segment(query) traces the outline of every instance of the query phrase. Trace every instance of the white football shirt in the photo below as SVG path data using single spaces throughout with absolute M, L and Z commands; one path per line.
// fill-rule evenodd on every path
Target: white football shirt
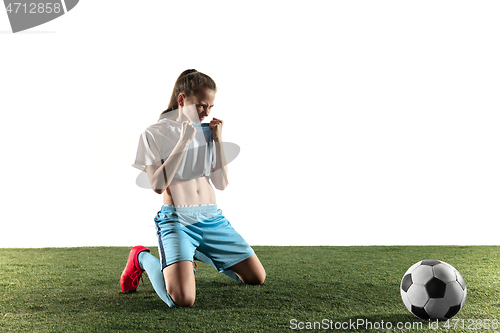
M 163 113 L 157 123 L 150 126 L 141 134 L 140 138 L 135 162 L 132 166 L 144 172 L 147 165 L 161 166 L 171 153 L 180 138 L 182 123 L 171 119 L 175 116 L 175 110 Z M 209 123 L 192 123 L 196 130 L 195 137 L 186 150 L 174 178 L 185 180 L 198 178 L 202 176 L 209 176 L 212 167 L 215 167 L 215 146 L 212 139 L 212 132 L 209 128 Z

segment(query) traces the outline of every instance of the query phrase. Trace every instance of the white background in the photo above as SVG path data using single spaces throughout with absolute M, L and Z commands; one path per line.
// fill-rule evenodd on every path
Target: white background
M 500 84 L 499 3 L 495 1 L 212 1 L 81 1 L 74 9 L 58 19 L 20 33 L 11 33 L 7 14 L 0 10 L 0 109 L 1 169 L 0 247 L 125 246 L 157 244 L 153 219 L 162 204 L 162 196 L 134 184 L 139 171 L 132 167 L 141 131 L 156 121 L 169 102 L 175 80 L 183 70 L 193 68 L 212 76 L 219 88 L 211 115 L 224 120 L 223 140 L 238 144 L 242 152 L 229 166 L 229 187 L 224 191 L 216 191 L 218 208 L 251 245 L 500 244 L 495 228 L 500 220 L 500 131 L 499 94 Z

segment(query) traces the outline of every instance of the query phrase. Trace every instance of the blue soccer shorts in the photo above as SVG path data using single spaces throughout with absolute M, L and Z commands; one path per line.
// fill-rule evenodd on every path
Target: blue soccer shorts
M 221 272 L 253 255 L 254 251 L 238 232 L 233 228 L 228 220 L 222 215 L 222 211 L 214 204 L 212 205 L 185 207 L 176 207 L 169 205 L 164 205 L 154 218 L 158 237 L 160 258 L 162 269 L 172 264 L 180 261 L 198 259 L 206 262 L 206 257 L 213 262 L 207 262 Z M 197 257 L 198 252 L 204 255 Z

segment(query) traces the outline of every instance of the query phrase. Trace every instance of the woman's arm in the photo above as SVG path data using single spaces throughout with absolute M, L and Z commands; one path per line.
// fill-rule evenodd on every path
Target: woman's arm
M 189 145 L 193 139 L 196 132 L 194 127 L 186 121 L 183 125 L 180 138 L 176 145 L 166 160 L 159 167 L 151 165 L 146 166 L 146 171 L 148 175 L 152 189 L 158 194 L 162 194 L 165 189 L 169 186 L 178 170 L 181 161 Z
M 211 173 L 210 178 L 214 186 L 219 190 L 223 190 L 227 187 L 228 183 L 227 176 L 228 171 L 222 141 L 222 135 L 223 121 L 219 119 L 214 117 L 209 126 L 212 131 L 213 139 L 215 147 L 216 155 L 216 164 Z
M 215 168 L 213 168 L 211 173 L 210 178 L 214 186 L 219 190 L 223 190 L 227 187 L 228 183 L 227 177 L 228 171 L 223 147 L 222 140 L 214 140 L 214 144 L 217 152 L 216 157 L 216 163 Z

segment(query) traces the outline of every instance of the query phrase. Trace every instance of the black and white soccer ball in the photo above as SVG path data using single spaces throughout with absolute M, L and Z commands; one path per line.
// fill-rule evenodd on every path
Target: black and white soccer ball
M 422 319 L 441 320 L 446 320 L 451 318 L 459 312 L 465 303 L 467 291 L 464 279 L 456 269 L 443 261 L 426 259 L 419 262 L 410 267 L 404 275 L 400 287 L 401 296 L 407 309 L 416 316 Z

